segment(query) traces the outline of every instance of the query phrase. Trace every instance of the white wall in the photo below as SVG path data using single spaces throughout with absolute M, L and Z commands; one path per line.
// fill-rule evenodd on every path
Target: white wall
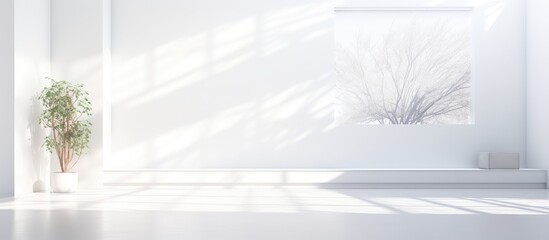
M 4 0 L 0 2 L 0 80 L 0 108 L 3 117 L 0 120 L 0 194 L 14 194 L 14 144 L 13 140 L 14 132 L 13 126 L 14 122 L 14 45 L 14 0 Z
M 27 0 L 17 0 L 15 4 L 15 117 L 15 139 L 15 196 L 32 192 L 33 184 L 38 180 L 49 182 L 48 168 L 50 157 L 42 146 L 46 131 L 38 124 L 38 118 L 42 110 L 41 105 L 37 98 L 43 86 L 44 78 L 50 76 L 50 2 L 46 0 L 41 1 Z
M 332 126 L 333 114 L 333 2 L 328 0 L 239 1 L 113 0 L 112 23 L 113 79 L 112 84 L 112 159 L 104 164 L 106 169 L 249 168 L 387 168 L 474 167 L 477 151 L 507 151 L 525 153 L 525 98 L 525 3 L 521 0 L 473 0 L 357 1 L 339 1 L 336 6 L 383 6 L 412 7 L 438 6 L 473 7 L 473 29 L 475 50 L 474 83 L 475 124 L 459 126 L 437 125 L 411 126 Z
M 333 60 L 333 3 L 329 1 L 276 1 L 265 3 L 243 0 L 229 3 L 224 1 L 130 1 L 114 0 L 113 27 L 114 72 L 113 89 L 113 142 L 115 159 L 106 163 L 106 169 L 157 168 L 347 168 L 406 167 L 473 167 L 476 151 L 517 151 L 524 155 L 525 145 L 525 4 L 521 0 L 373 1 L 339 1 L 336 6 L 472 6 L 475 25 L 475 90 L 476 124 L 471 126 L 332 126 L 331 93 Z M 10 117 L 2 119 L 0 136 L 15 136 L 17 158 L 25 160 L 16 167 L 22 175 L 16 183 L 21 192 L 29 191 L 35 171 L 28 160 L 37 155 L 32 126 L 33 107 L 31 97 L 41 83 L 26 82 L 41 79 L 46 70 L 45 25 L 45 1 L 31 7 L 28 0 L 16 3 L 22 18 L 14 17 L 13 1 L 1 1 L 0 30 L 4 37 L 0 39 L 0 73 L 4 79 L 26 79 L 17 82 L 15 98 L 13 81 L 1 81 L 2 108 L 9 117 L 15 103 L 17 107 L 15 131 Z M 51 56 L 53 77 L 85 83 L 92 96 L 95 108 L 93 136 L 90 155 L 82 159 L 79 170 L 83 187 L 100 185 L 102 152 L 103 82 L 103 2 L 88 0 L 52 0 Z M 540 139 L 543 132 L 543 97 L 539 91 L 529 96 L 529 142 L 531 167 L 547 167 Z M 0 192 L 13 192 L 13 140 L 1 138 Z M 536 24 L 532 19 L 543 22 L 542 1 L 532 1 L 529 8 L 529 44 L 543 51 L 547 36 L 541 24 Z M 546 54 L 529 51 L 529 91 L 543 90 L 543 69 L 532 63 L 542 63 Z M 11 34 L 16 34 L 21 41 L 14 52 Z M 39 20 L 37 32 L 33 31 L 33 17 Z M 14 31 L 13 18 L 24 27 Z M 22 65 L 14 66 L 14 59 Z M 31 38 L 42 39 L 32 43 Z
M 103 156 L 102 137 L 103 126 L 102 122 L 103 86 L 103 61 L 102 57 L 103 45 L 103 1 L 95 0 L 52 0 L 51 10 L 51 42 L 52 78 L 85 84 L 85 88 L 90 94 L 90 100 L 93 104 L 92 129 L 89 154 L 83 156 L 74 170 L 79 172 L 79 188 L 94 188 L 102 185 L 101 177 Z M 53 164 L 54 171 L 59 171 L 58 164 Z
M 549 1 L 543 0 L 528 0 L 527 7 L 527 55 L 528 109 L 527 123 L 528 125 L 527 139 L 528 153 L 528 161 L 529 167 L 542 168 L 549 169 L 549 144 L 548 140 L 549 132 L 549 110 L 548 106 L 549 102 L 549 29 L 546 25 L 549 21 Z
M 250 168 L 387 168 L 474 167 L 477 151 L 507 151 L 525 153 L 525 4 L 523 0 L 447 1 L 420 0 L 412 1 L 339 1 L 336 6 L 410 6 L 414 7 L 439 6 L 473 7 L 475 57 L 474 72 L 474 96 L 476 124 L 467 126 L 332 126 L 333 114 L 333 1 L 291 0 L 262 2 L 247 0 L 231 1 L 113 0 L 112 24 L 113 84 L 112 160 L 106 163 L 105 169 Z

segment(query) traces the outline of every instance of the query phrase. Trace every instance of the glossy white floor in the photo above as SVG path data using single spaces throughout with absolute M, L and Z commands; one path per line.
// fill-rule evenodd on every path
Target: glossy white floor
M 82 191 L 77 194 L 31 194 L 17 199 L 3 198 L 0 202 L 0 239 L 34 240 L 95 239 L 155 239 L 224 239 L 324 239 L 397 240 L 458 239 L 462 240 L 489 239 L 549 239 L 549 192 L 545 190 L 385 190 L 359 189 L 323 189 L 260 187 L 181 187 L 125 188 L 121 187 L 90 191 Z

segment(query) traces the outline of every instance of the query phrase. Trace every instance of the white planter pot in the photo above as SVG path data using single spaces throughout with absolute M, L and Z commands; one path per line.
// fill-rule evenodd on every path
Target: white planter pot
M 56 172 L 51 174 L 51 183 L 52 191 L 56 193 L 71 193 L 76 191 L 78 184 L 78 173 L 70 172 L 64 173 L 60 172 Z

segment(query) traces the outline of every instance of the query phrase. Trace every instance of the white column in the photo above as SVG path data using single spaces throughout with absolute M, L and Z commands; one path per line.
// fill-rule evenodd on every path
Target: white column
M 14 0 L 4 0 L 0 2 L 0 93 L 0 110 L 2 113 L 0 120 L 0 194 L 6 194 L 13 195 L 14 191 L 14 102 Z
M 545 0 L 528 0 L 527 5 L 527 97 L 527 147 L 528 167 L 549 169 L 549 28 L 546 26 L 549 21 L 549 1 Z
M 15 172 L 15 196 L 32 192 L 34 186 L 45 185 L 49 179 L 49 155 L 42 145 L 47 131 L 39 126 L 38 119 L 43 109 L 38 99 L 38 95 L 44 86 L 45 78 L 50 75 L 50 0 L 37 1 L 33 0 L 16 0 L 14 7 L 14 79 L 14 122 L 12 126 L 14 130 L 14 150 L 15 158 L 14 162 Z

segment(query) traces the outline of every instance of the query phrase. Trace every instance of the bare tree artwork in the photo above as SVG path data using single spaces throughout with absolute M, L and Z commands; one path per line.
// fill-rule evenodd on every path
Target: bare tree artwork
M 467 28 L 459 28 L 452 22 L 442 20 L 435 23 L 427 24 L 414 20 L 399 24 L 392 23 L 387 30 L 372 35 L 360 29 L 347 36 L 345 41 L 336 41 L 336 122 L 341 123 L 370 124 L 466 124 L 470 122 L 471 103 L 470 99 L 471 83 L 470 35 Z

